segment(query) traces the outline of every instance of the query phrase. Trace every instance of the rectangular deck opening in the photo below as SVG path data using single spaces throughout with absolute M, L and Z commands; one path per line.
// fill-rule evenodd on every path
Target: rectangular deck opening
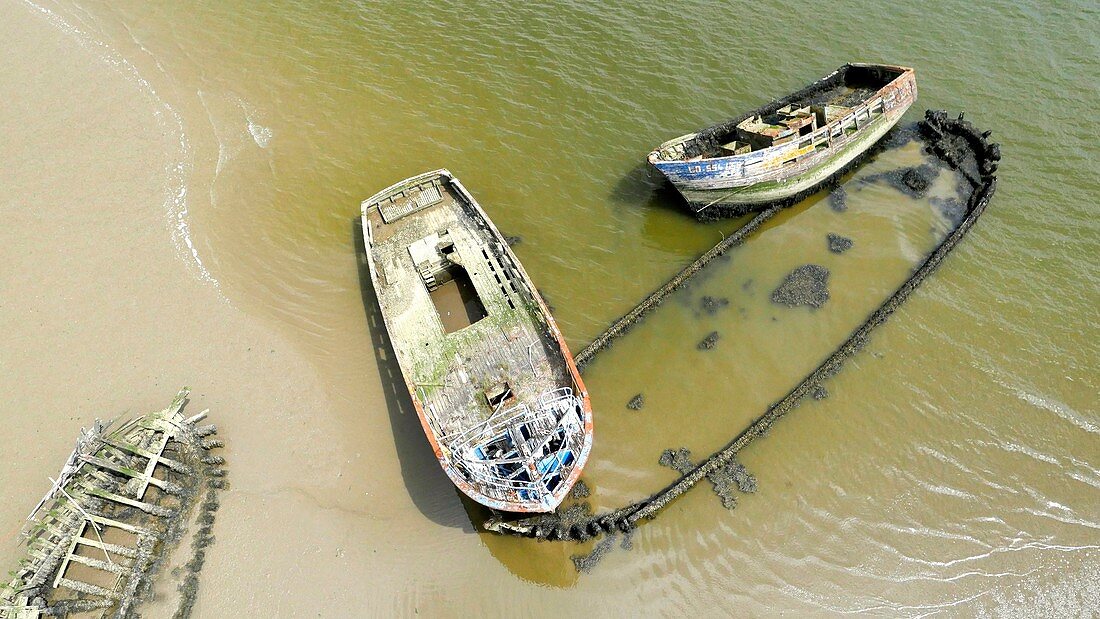
M 480 321 L 488 315 L 469 275 L 463 267 L 457 264 L 451 263 L 434 275 L 437 286 L 428 292 L 444 327 L 446 333 L 453 333 Z

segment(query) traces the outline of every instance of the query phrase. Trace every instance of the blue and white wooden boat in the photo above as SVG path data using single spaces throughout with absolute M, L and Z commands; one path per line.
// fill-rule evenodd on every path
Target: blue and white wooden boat
M 827 76 L 794 93 L 734 119 L 663 143 L 648 155 L 648 162 L 663 174 L 684 197 L 692 213 L 703 220 L 755 212 L 776 203 L 792 203 L 808 195 L 842 171 L 882 137 L 894 126 L 918 96 L 914 69 L 900 66 L 871 64 L 846 64 Z

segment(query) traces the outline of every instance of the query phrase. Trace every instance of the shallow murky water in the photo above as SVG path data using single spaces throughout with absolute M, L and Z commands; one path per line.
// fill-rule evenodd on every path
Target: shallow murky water
M 1100 151 L 1080 120 L 1100 112 L 1079 86 L 1099 80 L 1095 6 L 1000 3 L 992 8 L 945 2 L 881 10 L 845 3 L 794 29 L 786 5 L 755 5 L 752 29 L 734 6 L 445 4 L 427 9 L 391 4 L 221 3 L 186 6 L 61 1 L 0 5 L 4 145 L 0 146 L 0 322 L 12 336 L 0 344 L 0 418 L 12 426 L 0 439 L 0 535 L 17 526 L 66 452 L 80 424 L 127 409 L 160 408 L 181 383 L 222 427 L 232 474 L 196 606 L 198 616 L 479 612 L 539 613 L 578 601 L 600 615 L 644 605 L 661 613 L 1075 614 L 1100 607 L 1100 413 L 1097 409 L 1100 227 L 1093 216 Z M 960 110 L 1003 143 L 1001 182 L 991 208 L 945 265 L 830 383 L 828 399 L 806 403 L 740 456 L 760 485 L 730 513 L 704 486 L 688 494 L 587 574 L 578 575 L 569 557 L 590 548 L 480 535 L 431 455 L 388 361 L 369 292 L 361 290 L 354 224 L 360 199 L 401 178 L 440 166 L 459 175 L 505 233 L 523 237 L 514 249 L 549 302 L 575 351 L 674 271 L 741 223 L 698 224 L 639 165 L 651 145 L 782 95 L 850 59 L 915 65 L 921 90 L 917 106 Z M 859 178 L 922 158 L 905 149 L 884 154 L 849 178 L 845 213 L 819 195 L 781 214 L 594 362 L 585 375 L 596 413 L 596 445 L 586 474 L 595 507 L 611 507 L 653 492 L 675 477 L 656 460 L 665 448 L 688 447 L 699 458 L 726 442 L 828 354 L 946 232 L 949 223 L 931 203 Z M 829 301 L 820 309 L 780 307 L 769 296 L 786 274 L 804 263 L 829 268 Z M 829 232 L 853 240 L 844 254 L 829 252 Z M 636 392 L 646 396 L 640 412 L 625 407 Z M 697 345 L 716 330 L 712 350 Z

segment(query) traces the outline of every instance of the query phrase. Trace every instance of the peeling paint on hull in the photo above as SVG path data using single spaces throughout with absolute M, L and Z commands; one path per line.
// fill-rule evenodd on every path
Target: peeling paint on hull
M 875 128 L 868 127 L 868 132 L 847 146 L 828 161 L 813 168 L 800 175 L 774 181 L 768 181 L 746 186 L 709 189 L 691 189 L 684 187 L 678 189 L 695 213 L 714 205 L 745 206 L 745 212 L 757 211 L 762 207 L 788 198 L 821 185 L 846 168 L 849 164 L 877 142 L 900 120 L 902 113 L 892 117 L 883 116 L 875 121 Z
M 898 121 L 917 98 L 915 74 L 911 68 L 897 66 L 848 64 L 797 92 L 727 122 L 665 142 L 649 154 L 647 161 L 665 176 L 684 197 L 693 215 L 706 219 L 761 210 L 768 205 L 795 200 L 835 177 L 881 139 Z M 870 86 L 856 81 L 879 80 Z

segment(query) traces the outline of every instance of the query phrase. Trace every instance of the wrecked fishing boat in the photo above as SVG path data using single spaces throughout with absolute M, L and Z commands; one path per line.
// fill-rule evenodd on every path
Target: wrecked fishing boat
M 798 201 L 845 169 L 892 128 L 917 98 L 915 73 L 912 68 L 873 64 L 846 64 L 827 76 L 794 93 L 734 119 L 663 143 L 648 155 L 648 162 L 665 176 L 684 197 L 692 213 L 703 220 L 745 214 L 776 203 Z
M 176 616 L 188 616 L 197 588 L 197 576 L 205 556 L 204 548 L 213 542 L 212 526 L 219 500 L 216 494 L 225 484 L 224 458 L 210 451 L 223 446 L 213 425 L 199 425 L 207 411 L 187 418 L 183 413 L 189 391 L 183 388 L 167 409 L 123 421 L 105 422 L 97 419 L 89 429 L 82 429 L 75 446 L 48 492 L 31 511 L 24 529 L 26 555 L 5 585 L 0 582 L 0 619 L 31 619 L 61 616 L 131 617 L 139 603 L 152 596 L 152 580 L 161 566 L 169 564 L 186 534 L 191 540 L 192 558 L 171 573 L 181 578 Z M 187 532 L 190 523 L 199 529 Z
M 484 506 L 508 512 L 551 512 L 560 504 L 581 473 L 592 446 L 592 415 L 589 398 L 566 343 L 539 293 L 503 238 L 470 193 L 446 170 L 436 170 L 395 183 L 362 203 L 362 218 L 368 265 L 377 300 L 405 382 L 427 438 L 443 470 L 461 491 Z

